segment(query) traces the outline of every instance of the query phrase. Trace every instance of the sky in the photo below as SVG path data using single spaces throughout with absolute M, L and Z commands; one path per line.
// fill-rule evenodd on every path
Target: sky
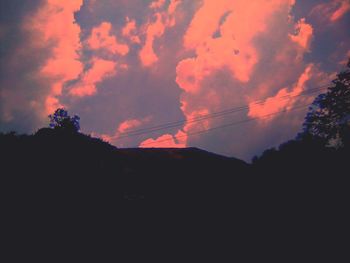
M 343 0 L 153 0 L 0 0 L 0 132 L 33 133 L 42 127 L 48 126 L 47 116 L 62 106 L 72 115 L 80 115 L 82 132 L 102 139 L 118 147 L 197 147 L 220 154 L 237 157 L 248 161 L 266 149 L 291 139 L 300 131 L 309 104 L 322 90 L 314 90 L 327 86 L 339 71 L 344 68 L 350 53 L 350 0 Z M 304 93 L 311 88 L 314 92 Z

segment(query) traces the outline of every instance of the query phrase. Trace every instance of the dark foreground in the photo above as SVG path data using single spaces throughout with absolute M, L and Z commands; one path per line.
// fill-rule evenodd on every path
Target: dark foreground
M 322 148 L 313 143 L 289 143 L 279 152 L 272 152 L 257 160 L 252 165 L 236 159 L 220 156 L 194 148 L 180 149 L 117 149 L 99 140 L 80 134 L 67 134 L 43 128 L 34 136 L 1 135 L 1 206 L 3 250 L 11 256 L 6 262 L 17 262 L 21 259 L 40 261 L 78 262 L 86 259 L 97 262 L 115 261 L 128 262 L 151 261 L 176 262 L 195 262 L 205 260 L 211 262 L 254 262 L 258 261 L 293 262 L 313 262 L 320 259 L 330 262 L 343 262 L 343 256 L 349 245 L 347 232 L 349 203 L 349 151 L 344 149 L 338 151 Z

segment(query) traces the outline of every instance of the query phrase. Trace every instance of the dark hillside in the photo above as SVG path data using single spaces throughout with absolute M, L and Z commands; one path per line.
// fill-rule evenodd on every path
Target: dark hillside
M 221 178 L 225 180 L 230 180 L 236 177 L 242 177 L 248 173 L 249 167 L 246 163 L 234 158 L 229 158 L 204 151 L 196 148 L 176 149 L 118 149 L 98 139 L 79 133 L 68 133 L 63 131 L 44 128 L 40 130 L 33 136 L 17 136 L 9 134 L 1 136 L 1 153 L 3 157 L 4 168 L 8 171 L 6 178 L 17 176 L 21 178 L 32 179 L 36 177 L 42 179 L 59 178 L 63 181 L 63 177 L 70 182 L 75 180 L 79 183 L 88 180 L 96 181 L 104 179 L 110 181 L 118 190 L 119 198 L 129 194 L 134 195 L 139 194 L 143 196 L 149 198 L 157 192 L 178 193 L 182 192 L 174 189 L 174 184 L 185 188 L 189 185 L 206 182 L 208 187 L 213 185 L 210 180 Z
M 198 249 L 206 245 L 215 246 L 217 239 L 226 237 L 232 240 L 228 243 L 240 249 L 252 247 L 261 253 L 270 253 L 272 248 L 286 254 L 292 248 L 308 246 L 310 250 L 316 249 L 320 244 L 334 239 L 335 233 L 324 226 L 338 222 L 332 229 L 337 232 L 342 230 L 348 198 L 349 181 L 346 166 L 349 160 L 349 151 L 344 149 L 337 151 L 322 146 L 316 141 L 292 141 L 283 145 L 278 149 L 268 150 L 251 165 L 239 160 L 210 153 L 196 148 L 176 149 L 118 149 L 98 139 L 76 132 L 45 128 L 30 136 L 26 135 L 4 134 L 0 136 L 0 147 L 2 171 L 1 184 L 4 203 L 2 213 L 9 242 L 17 244 L 16 237 L 20 236 L 25 248 L 35 252 L 37 247 L 44 248 L 50 251 L 52 244 L 62 244 L 80 249 L 92 245 L 96 247 L 116 244 L 117 240 L 140 248 L 147 243 L 150 236 L 163 240 L 164 249 L 170 249 L 166 244 L 180 243 Z

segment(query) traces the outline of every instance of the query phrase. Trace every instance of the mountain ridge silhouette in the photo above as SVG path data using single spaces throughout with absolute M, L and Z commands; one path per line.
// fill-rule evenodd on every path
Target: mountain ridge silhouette
M 87 247 L 100 248 L 117 246 L 117 240 L 121 240 L 127 249 L 136 248 L 139 252 L 144 247 L 151 248 L 150 237 L 156 237 L 160 242 L 156 245 L 167 251 L 171 245 L 175 250 L 179 242 L 200 251 L 206 246 L 212 247 L 231 244 L 220 239 L 225 235 L 233 242 L 235 247 L 256 260 L 261 253 L 272 253 L 289 255 L 306 247 L 313 253 L 326 244 L 328 248 L 339 245 L 338 236 L 346 222 L 345 209 L 348 198 L 349 179 L 345 170 L 349 154 L 347 149 L 340 151 L 322 148 L 315 142 L 288 142 L 278 150 L 272 150 L 250 164 L 240 160 L 215 154 L 196 148 L 119 149 L 100 139 L 64 130 L 44 128 L 32 135 L 0 134 L 0 147 L 2 171 L 0 186 L 4 202 L 2 212 L 5 229 L 3 236 L 9 245 L 14 244 L 16 249 L 37 255 L 43 250 L 52 251 L 63 245 L 82 251 Z M 135 258 L 129 262 L 139 261 L 143 257 L 129 252 Z M 249 254 L 252 249 L 259 254 Z M 21 237 L 20 242 L 14 237 Z

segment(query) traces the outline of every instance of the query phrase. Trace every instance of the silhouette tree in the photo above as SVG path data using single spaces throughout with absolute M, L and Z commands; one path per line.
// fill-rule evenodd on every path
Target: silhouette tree
M 336 78 L 332 81 L 334 85 L 328 88 L 327 92 L 318 96 L 310 107 L 303 126 L 303 133 L 298 137 L 309 137 L 311 136 L 318 139 L 322 139 L 326 145 L 330 146 L 343 147 L 350 144 L 349 136 L 350 138 L 350 58 L 346 70 L 338 74 Z
M 80 117 L 76 115 L 72 117 L 69 116 L 67 111 L 61 108 L 58 108 L 54 113 L 54 114 L 48 116 L 50 120 L 50 125 L 49 123 L 50 128 L 57 129 L 61 129 L 65 131 L 76 132 L 80 131 L 80 123 L 79 125 Z

